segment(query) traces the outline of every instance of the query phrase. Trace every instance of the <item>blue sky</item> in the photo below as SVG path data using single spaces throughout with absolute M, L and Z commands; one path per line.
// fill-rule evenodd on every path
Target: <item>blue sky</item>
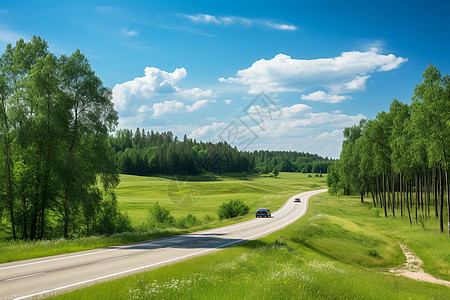
M 244 150 L 266 149 L 304 151 L 337 158 L 340 154 L 343 127 L 354 125 L 362 118 L 373 118 L 382 110 L 386 110 L 394 97 L 408 103 L 424 69 L 432 62 L 445 74 L 449 74 L 450 32 L 450 1 L 389 1 L 80 1 L 1 1 L 0 6 L 0 47 L 3 52 L 7 44 L 22 38 L 28 40 L 34 35 L 39 35 L 48 41 L 51 51 L 56 54 L 70 54 L 78 48 L 87 57 L 96 73 L 113 92 L 113 100 L 119 113 L 119 128 L 172 131 L 181 138 L 185 135 L 203 141 L 226 141 Z

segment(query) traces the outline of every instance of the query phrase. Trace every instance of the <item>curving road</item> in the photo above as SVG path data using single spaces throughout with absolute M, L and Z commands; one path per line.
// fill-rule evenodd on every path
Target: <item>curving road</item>
M 277 211 L 272 213 L 272 218 L 259 218 L 228 226 L 172 237 L 126 245 L 110 247 L 74 253 L 15 262 L 0 264 L 0 299 L 19 299 L 38 298 L 61 293 L 100 282 L 109 280 L 153 269 L 197 256 L 218 251 L 236 244 L 262 237 L 278 230 L 294 222 L 306 213 L 309 196 L 327 191 L 325 189 L 301 193 L 293 196 Z M 293 203 L 294 198 L 301 198 L 301 203 Z

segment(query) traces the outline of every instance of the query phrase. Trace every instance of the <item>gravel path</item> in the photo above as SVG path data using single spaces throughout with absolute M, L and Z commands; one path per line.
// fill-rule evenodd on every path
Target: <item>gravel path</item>
M 425 273 L 421 266 L 423 265 L 422 260 L 416 256 L 414 252 L 413 252 L 404 245 L 400 243 L 400 248 L 401 246 L 403 252 L 406 257 L 407 261 L 402 267 L 390 269 L 390 272 L 394 273 L 395 275 L 402 276 L 416 280 L 421 281 L 444 285 L 450 287 L 450 281 L 439 279 L 427 273 Z

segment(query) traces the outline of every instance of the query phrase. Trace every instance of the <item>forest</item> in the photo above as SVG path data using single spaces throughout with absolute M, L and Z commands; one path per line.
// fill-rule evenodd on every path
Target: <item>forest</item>
M 184 136 L 183 140 L 179 140 L 172 132 L 158 132 L 141 130 L 137 128 L 134 133 L 128 129 L 117 130 L 115 135 L 109 137 L 109 143 L 116 153 L 115 160 L 119 173 L 125 174 L 142 175 L 197 174 L 204 172 L 210 172 L 218 174 L 230 172 L 239 172 L 268 174 L 276 168 L 280 172 L 325 173 L 332 160 L 310 153 L 287 151 L 257 151 L 251 152 L 241 151 L 225 142 L 214 143 L 210 142 L 199 142 Z
M 382 207 L 385 217 L 395 216 L 407 217 L 410 223 L 420 222 L 429 217 L 439 218 L 440 231 L 444 233 L 444 219 L 450 220 L 450 206 L 448 174 L 450 143 L 450 75 L 443 76 L 435 66 L 429 65 L 422 75 L 423 81 L 415 87 L 411 105 L 402 103 L 395 99 L 391 103 L 388 112 L 379 112 L 374 120 L 363 120 L 357 125 L 345 128 L 341 154 L 339 160 L 329 167 L 327 180 L 330 192 L 334 194 L 359 194 L 362 203 L 365 196 L 369 194 L 374 206 Z M 450 234 L 450 221 L 448 229 Z
M 39 37 L 34 36 L 30 42 L 18 41 L 15 46 L 8 44 L 0 59 L 0 238 L 27 239 L 36 239 L 85 235 L 96 233 L 110 233 L 130 228 L 130 221 L 117 210 L 117 201 L 113 189 L 120 181 L 113 158 L 114 154 L 108 143 L 108 137 L 118 123 L 118 116 L 111 99 L 111 90 L 103 86 L 102 82 L 95 74 L 84 55 L 77 50 L 70 56 L 62 55 L 58 57 L 49 52 L 47 42 Z

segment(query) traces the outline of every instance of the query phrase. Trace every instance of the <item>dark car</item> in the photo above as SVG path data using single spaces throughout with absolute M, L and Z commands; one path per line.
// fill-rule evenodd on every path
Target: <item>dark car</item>
M 269 209 L 263 208 L 261 208 L 256 211 L 256 215 L 257 219 L 259 217 L 264 217 L 269 218 L 271 217 L 271 213 Z
M 294 202 L 301 202 L 301 199 L 300 198 L 296 198 L 295 197 Z

